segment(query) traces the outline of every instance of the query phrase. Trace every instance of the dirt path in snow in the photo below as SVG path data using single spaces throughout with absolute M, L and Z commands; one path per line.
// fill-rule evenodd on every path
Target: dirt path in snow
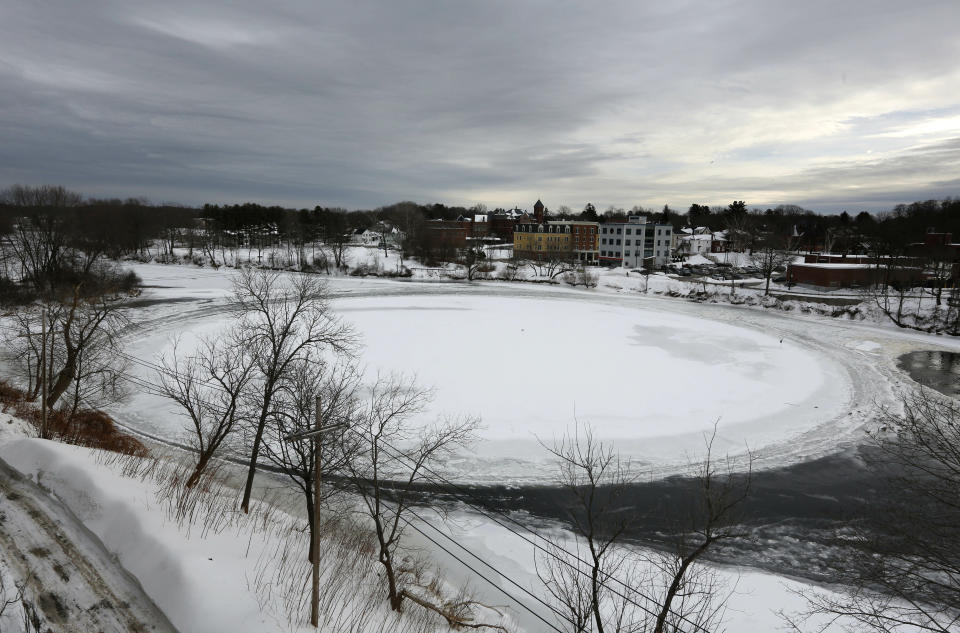
M 145 593 L 135 578 L 121 566 L 96 537 L 61 503 L 0 459 L 0 548 L 5 566 L 18 581 L 28 579 L 26 596 L 40 614 L 43 631 L 125 633 L 164 633 L 177 631 Z

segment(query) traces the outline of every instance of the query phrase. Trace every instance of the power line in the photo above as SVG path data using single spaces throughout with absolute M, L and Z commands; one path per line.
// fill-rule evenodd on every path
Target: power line
M 558 633 L 564 633 L 559 628 L 511 594 L 471 565 L 429 536 L 407 518 L 401 516 L 402 520 L 421 535 L 472 572 L 514 601 Z M 548 609 L 558 617 L 573 624 L 572 620 L 527 589 L 523 587 L 455 540 L 450 536 L 445 534 L 408 508 L 408 510 L 422 522 L 430 527 L 478 560 Z
M 549 556 L 583 576 L 589 578 L 590 574 L 569 560 L 533 540 L 500 521 L 494 514 L 468 500 L 462 495 L 452 494 L 457 498 L 473 509 L 531 545 L 537 550 Z M 600 581 L 601 585 L 620 598 L 651 616 L 659 615 L 648 607 L 639 603 L 628 595 L 610 587 L 606 583 L 611 581 L 629 591 L 652 603 L 657 603 L 655 599 L 628 585 L 608 572 L 600 571 L 606 578 Z M 499 515 L 540 539 L 544 538 L 532 529 L 502 512 L 493 511 Z M 561 546 L 554 544 L 552 545 L 575 561 L 587 565 L 592 565 L 575 553 Z M 681 614 L 676 614 L 679 619 L 693 626 L 695 630 L 705 633 L 709 633 L 704 627 Z M 445 479 L 427 466 L 422 466 L 423 470 L 433 474 L 450 487 L 461 490 L 461 487 Z M 399 456 L 394 459 L 406 458 L 401 452 L 383 442 L 385 452 L 393 452 Z M 432 484 L 436 490 L 450 494 L 435 481 L 427 477 L 423 478 Z M 349 429 L 357 433 L 355 429 Z
M 399 517 L 408 525 L 472 572 L 508 597 L 521 607 L 559 633 L 564 633 L 556 625 L 550 622 L 542 615 L 505 589 L 424 532 L 404 516 Z M 430 527 L 465 551 L 492 570 L 498 575 L 549 610 L 559 618 L 568 620 L 570 619 L 534 593 L 520 585 L 506 574 L 445 534 L 441 532 L 431 525 Z M 141 387 L 152 388 L 157 387 L 142 379 L 125 375 L 121 377 Z M 410 509 L 406 508 L 414 515 L 424 523 L 429 525 L 424 519 Z M 82 399 L 88 406 L 92 406 L 87 399 Z M 154 391 L 150 391 L 156 395 L 163 395 Z
M 539 539 L 544 539 L 537 532 L 502 511 L 490 511 L 478 505 L 466 497 L 471 493 L 461 486 L 447 479 L 426 465 L 421 465 L 421 469 L 434 477 L 424 477 L 436 490 L 449 494 L 532 546 L 537 550 L 550 557 L 585 577 L 592 577 L 587 572 L 574 563 L 514 529 L 500 520 L 498 516 L 515 525 Z M 628 595 L 606 584 L 610 581 L 650 602 L 656 604 L 656 600 L 633 587 L 608 572 L 601 571 L 605 578 L 599 583 L 620 598 L 651 616 L 659 615 L 648 607 L 636 601 Z M 174 377 L 184 377 L 174 369 L 153 364 L 126 354 L 120 354 L 136 363 Z M 407 455 L 385 442 L 381 441 L 384 450 L 395 461 L 412 461 Z M 575 553 L 561 546 L 553 544 L 555 548 L 573 560 L 585 565 L 592 565 Z M 707 629 L 682 614 L 676 614 L 679 619 L 693 626 L 695 630 L 708 633 Z M 469 553 L 512 583 L 513 581 L 471 552 Z M 348 426 L 348 430 L 367 440 L 367 436 Z M 158 388 L 144 379 L 137 378 L 140 382 L 154 389 Z M 196 381 L 216 388 L 216 384 L 203 381 Z M 460 494 L 452 494 L 449 489 L 457 490 Z M 445 485 L 446 490 L 437 480 Z M 129 380 L 133 377 L 123 376 Z

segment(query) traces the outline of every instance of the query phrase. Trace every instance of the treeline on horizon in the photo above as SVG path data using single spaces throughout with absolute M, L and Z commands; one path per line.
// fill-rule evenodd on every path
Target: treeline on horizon
M 33 186 L 14 185 L 0 191 L 0 235 L 11 234 L 19 218 L 30 216 L 35 227 L 44 227 L 44 221 L 54 222 L 80 243 L 114 257 L 140 252 L 156 239 L 167 239 L 179 229 L 195 227 L 199 221 L 209 230 L 238 234 L 253 232 L 269 233 L 277 239 L 300 243 L 333 239 L 357 231 L 379 228 L 385 223 L 398 229 L 411 239 L 422 233 L 425 223 L 434 220 L 451 220 L 479 213 L 495 213 L 503 209 L 489 209 L 482 204 L 469 207 L 426 204 L 404 201 L 370 210 L 349 210 L 339 207 L 292 208 L 248 202 L 237 204 L 208 204 L 198 207 L 152 203 L 139 198 L 118 199 L 86 198 L 61 186 Z M 752 209 L 743 201 L 735 201 L 725 207 L 692 204 L 684 211 L 665 206 L 659 212 L 637 206 L 629 210 L 611 207 L 600 213 L 590 202 L 579 212 L 564 206 L 548 211 L 549 219 L 579 219 L 606 222 L 624 221 L 630 215 L 644 215 L 654 222 L 672 224 L 676 230 L 686 226 L 741 232 L 756 229 L 775 234 L 801 236 L 800 242 L 810 245 L 834 244 L 842 252 L 855 252 L 862 243 L 884 244 L 892 252 L 920 240 L 930 230 L 960 235 L 960 199 L 916 201 L 879 212 L 820 214 L 791 204 L 765 209 Z

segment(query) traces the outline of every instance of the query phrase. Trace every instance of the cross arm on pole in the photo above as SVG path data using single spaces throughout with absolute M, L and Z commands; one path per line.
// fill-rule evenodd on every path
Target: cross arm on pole
M 335 429 L 347 427 L 347 423 L 338 423 L 297 432 L 289 434 L 284 437 L 284 441 L 294 441 L 309 438 Z

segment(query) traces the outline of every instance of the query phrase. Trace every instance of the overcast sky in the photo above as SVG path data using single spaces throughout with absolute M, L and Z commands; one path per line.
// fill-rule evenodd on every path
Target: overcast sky
M 298 206 L 335 205 L 366 209 L 400 200 L 530 207 L 538 196 L 551 208 L 614 205 L 687 208 L 690 203 L 725 204 L 741 198 L 754 208 L 794 203 L 824 212 L 886 209 L 897 203 L 960 194 L 960 1 L 731 1 L 689 2 L 457 1 L 295 2 L 171 0 L 5 0 L 0 6 L 0 185 L 54 183 L 97 196 L 137 196 L 186 203 L 254 201 Z

